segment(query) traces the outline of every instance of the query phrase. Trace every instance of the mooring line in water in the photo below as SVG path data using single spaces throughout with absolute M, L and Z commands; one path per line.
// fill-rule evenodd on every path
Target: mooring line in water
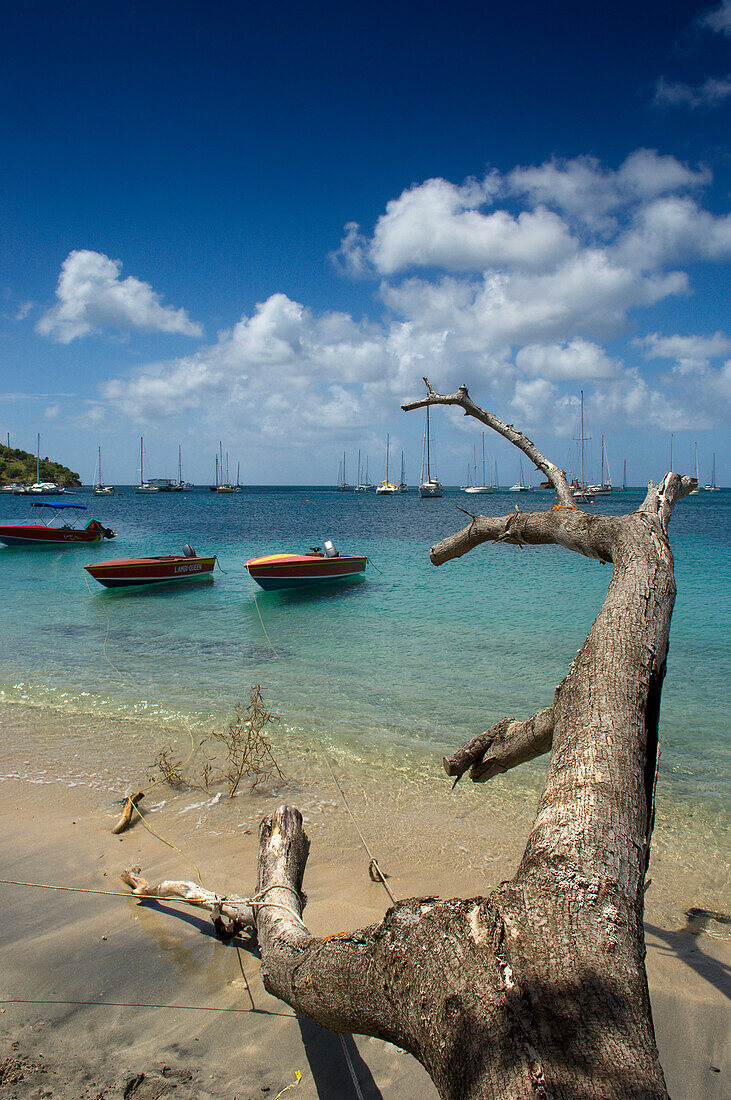
M 167 776 L 163 773 L 159 778 L 151 782 L 134 795 L 128 796 L 125 803 L 130 809 L 130 825 L 136 811 L 139 819 L 146 830 L 160 841 L 178 853 L 191 863 L 195 870 L 199 885 L 203 886 L 201 872 L 194 858 L 159 834 L 145 819 L 136 803 L 136 799 L 152 790 L 166 780 Z M 111 625 L 107 606 L 102 604 L 106 619 L 106 629 L 102 649 L 105 660 L 123 683 L 136 690 L 136 686 L 133 680 L 114 665 L 109 656 L 107 647 Z M 188 734 L 190 741 L 190 748 L 187 756 L 180 766 L 181 770 L 187 766 L 195 752 L 196 747 L 193 731 L 184 714 L 179 714 L 179 720 Z M 85 572 L 85 579 L 90 595 L 94 595 L 89 585 L 88 577 Z
M 380 867 L 376 858 L 371 851 L 350 807 L 348 800 L 333 770 L 324 745 L 316 739 L 310 738 L 311 747 L 317 748 L 326 765 L 332 781 L 340 796 L 353 825 L 369 858 L 369 876 L 373 881 L 382 884 L 393 903 L 397 904 L 397 899 L 387 882 L 387 877 Z M 249 573 L 249 580 L 252 587 L 252 594 L 263 632 L 273 654 L 277 657 L 277 652 L 272 643 L 264 623 L 253 586 L 252 578 Z
M 251 589 L 254 603 L 264 635 L 271 650 L 275 657 L 278 656 L 277 652 L 272 643 L 264 623 L 258 603 L 256 591 L 255 591 L 252 577 L 248 569 L 246 569 L 247 575 Z

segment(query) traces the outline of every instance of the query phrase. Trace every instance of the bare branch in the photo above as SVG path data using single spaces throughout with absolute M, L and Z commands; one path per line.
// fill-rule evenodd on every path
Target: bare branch
M 467 553 L 476 546 L 489 541 L 510 543 L 517 545 L 543 545 L 554 544 L 604 562 L 612 561 L 618 521 L 613 517 L 591 515 L 573 507 L 558 505 L 546 513 L 516 513 L 501 517 L 478 516 L 466 527 L 432 547 L 430 553 L 432 564 L 439 565 Z
M 124 869 L 121 875 L 122 880 L 131 887 L 133 896 L 163 899 L 172 899 L 182 901 L 199 908 L 218 913 L 239 924 L 253 928 L 255 923 L 253 909 L 249 899 L 239 897 L 235 895 L 219 895 L 192 882 L 165 880 L 156 885 L 150 885 L 142 876 L 138 868 Z
M 550 706 L 540 711 L 527 721 L 522 722 L 504 717 L 487 730 L 478 735 L 450 757 L 443 757 L 444 767 L 447 775 L 459 778 L 469 769 L 472 782 L 483 782 L 520 764 L 548 752 L 552 744 L 554 721 L 554 707 Z
M 648 513 L 659 516 L 662 528 L 666 531 L 675 504 L 696 489 L 698 484 L 697 479 L 668 472 L 660 483 L 656 486 L 649 482 L 647 496 L 638 510 L 642 513 Z
M 472 416 L 494 430 L 520 449 L 551 483 L 556 491 L 560 503 L 571 508 L 576 507 L 565 473 L 545 457 L 526 436 L 511 425 L 506 424 L 495 415 L 478 406 L 470 397 L 466 386 L 462 385 L 456 393 L 449 395 L 441 395 L 436 393 L 426 377 L 424 379 L 428 393 L 426 398 L 402 404 L 402 410 L 409 411 L 432 405 L 457 405 L 463 408 L 466 415 Z

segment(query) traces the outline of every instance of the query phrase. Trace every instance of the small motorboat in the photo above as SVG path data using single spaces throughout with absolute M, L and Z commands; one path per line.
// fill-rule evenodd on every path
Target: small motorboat
M 211 579 L 216 561 L 216 556 L 204 557 L 198 556 L 192 546 L 186 545 L 182 555 L 172 555 L 125 559 L 116 559 L 84 566 L 85 570 L 102 585 L 109 588 L 128 587 L 194 579 L 204 577 Z
M 115 531 L 105 527 L 97 520 L 92 518 L 84 527 L 78 526 L 88 506 L 74 503 L 50 501 L 33 501 L 30 509 L 42 509 L 37 517 L 39 521 L 44 520 L 48 521 L 22 525 L 0 525 L 0 542 L 10 546 L 24 546 L 55 547 L 94 543 L 107 539 L 115 539 Z
M 368 560 L 366 556 L 340 555 L 329 539 L 324 545 L 324 550 L 314 546 L 305 554 L 272 554 L 250 559 L 245 563 L 245 567 L 253 579 L 266 591 L 304 587 L 354 576 L 364 572 Z

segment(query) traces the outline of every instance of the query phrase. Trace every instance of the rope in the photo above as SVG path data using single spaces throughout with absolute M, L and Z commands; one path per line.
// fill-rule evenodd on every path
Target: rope
M 385 874 L 380 868 L 377 860 L 371 851 L 356 821 L 344 792 L 334 773 L 324 747 L 320 744 L 315 743 L 326 765 L 332 780 L 342 800 L 364 848 L 370 859 L 369 868 L 369 875 L 374 882 L 379 882 L 383 885 L 391 900 L 396 905 L 397 899 L 387 883 Z M 262 617 L 252 579 L 247 568 L 247 572 L 255 606 L 263 632 L 273 654 L 277 657 L 277 652 L 271 641 Z M 369 562 L 373 564 L 368 557 Z
M 274 656 L 278 656 L 277 652 L 272 643 L 266 628 L 259 608 L 256 591 L 255 591 L 252 577 L 248 569 L 246 571 L 252 592 L 254 603 L 264 635 Z
M 14 880 L 0 879 L 0 884 L 60 891 L 120 897 L 139 900 L 158 900 L 179 901 L 185 903 L 187 899 L 175 896 L 165 898 L 150 894 L 107 890 L 66 886 L 51 884 L 26 882 Z M 299 899 L 299 893 L 288 884 L 273 883 L 258 892 L 251 897 L 237 899 L 237 905 L 249 905 L 253 909 L 268 907 L 281 909 L 289 913 L 300 925 L 305 931 L 309 931 L 298 913 L 290 907 L 282 903 L 261 900 L 271 889 L 284 889 L 292 893 Z M 217 904 L 226 902 L 228 898 L 217 895 L 213 891 Z
M 339 1037 L 348 1068 L 351 1076 L 358 1100 L 364 1100 L 364 1097 L 357 1079 L 351 1057 L 346 1045 L 345 1038 L 342 1033 L 339 1033 Z
M 147 822 L 137 806 L 133 802 L 130 824 L 135 811 L 146 830 L 167 846 L 176 851 L 193 865 L 199 885 L 203 885 L 200 870 L 195 860 L 174 844 L 163 837 Z M 106 630 L 102 648 L 104 657 L 112 670 L 116 673 L 121 683 L 125 683 L 134 689 L 134 683 L 120 671 L 110 659 L 107 648 L 110 629 L 110 619 L 106 604 L 102 604 L 106 620 Z M 187 756 L 180 766 L 181 769 L 185 768 L 192 758 L 196 748 L 193 732 L 185 716 L 181 715 L 180 720 L 190 739 L 190 748 Z M 165 781 L 166 777 L 163 773 L 160 777 L 141 789 L 140 794 L 146 794 Z M 84 576 L 89 593 L 93 595 L 86 572 Z
M 347 811 L 366 852 L 370 858 L 369 873 L 373 881 L 380 881 L 394 904 L 398 903 L 397 899 L 388 884 L 385 875 L 381 870 L 375 857 L 372 853 L 353 814 L 346 796 L 332 768 L 327 754 L 322 749 L 322 755 L 334 784 L 339 792 Z
M 127 892 L 115 891 L 87 888 L 65 886 L 0 879 L 0 884 L 12 885 L 24 887 L 40 888 L 60 891 L 86 893 L 130 898 L 136 896 Z

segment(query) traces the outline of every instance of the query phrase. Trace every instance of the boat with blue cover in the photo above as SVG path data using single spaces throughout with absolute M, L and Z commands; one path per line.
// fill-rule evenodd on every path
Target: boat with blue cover
M 31 524 L 17 525 L 0 525 L 0 542 L 8 546 L 21 546 L 56 547 L 94 543 L 115 538 L 116 533 L 112 529 L 104 527 L 97 519 L 90 519 L 84 527 L 79 526 L 84 514 L 88 510 L 86 505 L 56 501 L 32 501 L 31 509 L 39 510 L 37 516 L 39 522 Z

